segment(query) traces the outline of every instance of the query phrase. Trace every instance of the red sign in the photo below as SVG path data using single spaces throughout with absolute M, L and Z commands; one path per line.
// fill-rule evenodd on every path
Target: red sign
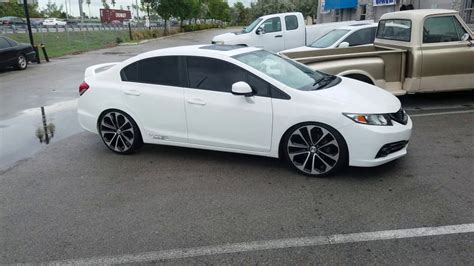
M 113 21 L 122 21 L 131 19 L 131 12 L 127 10 L 106 9 L 105 9 L 100 9 L 100 14 L 101 22 L 104 23 L 109 23 Z

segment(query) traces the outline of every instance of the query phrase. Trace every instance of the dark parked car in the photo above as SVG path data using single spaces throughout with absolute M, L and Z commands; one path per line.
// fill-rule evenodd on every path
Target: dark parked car
M 9 38 L 0 35 L 0 68 L 10 67 L 14 67 L 17 69 L 22 70 L 26 69 L 29 61 L 34 61 L 36 57 L 36 54 L 33 48 L 30 44 L 19 43 Z
M 11 26 L 12 25 L 18 26 L 22 26 L 26 25 L 26 22 L 21 18 L 13 16 L 8 16 L 4 17 L 1 17 L 0 20 L 0 24 Z

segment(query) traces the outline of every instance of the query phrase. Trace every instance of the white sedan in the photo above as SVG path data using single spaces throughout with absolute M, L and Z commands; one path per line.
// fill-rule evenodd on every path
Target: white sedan
M 384 90 L 356 80 L 324 74 L 310 69 L 303 65 L 258 48 L 227 45 L 202 45 L 161 49 L 141 54 L 122 62 L 96 65 L 85 69 L 85 80 L 79 87 L 80 96 L 78 110 L 79 122 L 86 130 L 99 134 L 105 144 L 110 150 L 122 154 L 131 153 L 144 143 L 161 144 L 284 158 L 296 171 L 313 176 L 322 176 L 330 174 L 346 165 L 370 167 L 383 164 L 403 156 L 407 153 L 407 144 L 411 134 L 412 122 L 402 108 L 399 100 Z
M 67 23 L 68 22 L 55 18 L 48 18 L 43 21 L 43 26 L 65 26 Z
M 309 45 L 286 50 L 279 52 L 281 53 L 296 52 L 335 48 L 345 48 L 349 47 L 358 46 L 370 45 L 374 43 L 376 30 L 378 25 L 377 23 L 359 23 L 346 26 L 331 30 L 326 34 L 319 38 Z

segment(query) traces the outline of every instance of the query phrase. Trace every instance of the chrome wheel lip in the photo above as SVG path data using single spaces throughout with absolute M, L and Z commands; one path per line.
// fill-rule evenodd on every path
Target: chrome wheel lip
M 322 175 L 327 173 L 335 167 L 339 161 L 340 157 L 340 146 L 335 136 L 325 128 L 317 125 L 305 125 L 297 128 L 290 134 L 286 148 L 289 159 L 295 168 L 307 174 L 314 175 Z M 320 133 L 319 137 L 315 136 L 316 130 Z M 333 150 L 328 153 L 328 149 Z M 310 168 L 307 167 L 309 163 Z M 294 140 L 299 140 L 298 142 Z
M 21 54 L 18 58 L 18 64 L 19 64 L 21 68 L 25 68 L 27 64 L 26 58 L 22 55 Z
M 134 141 L 136 137 L 136 133 L 130 120 L 123 114 L 119 112 L 115 112 L 111 111 L 104 115 L 101 120 L 99 125 L 100 133 L 102 139 L 108 148 L 116 152 L 123 153 L 128 151 L 132 148 Z

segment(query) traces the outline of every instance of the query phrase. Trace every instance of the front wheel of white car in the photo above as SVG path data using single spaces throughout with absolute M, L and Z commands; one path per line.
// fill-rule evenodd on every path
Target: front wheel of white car
M 118 110 L 110 110 L 101 115 L 98 125 L 99 133 L 105 145 L 111 150 L 120 154 L 129 154 L 140 148 L 143 143 L 140 131 L 134 120 L 130 116 L 123 112 Z
M 295 126 L 289 130 L 285 136 L 282 149 L 284 157 L 290 165 L 299 172 L 314 177 L 323 177 L 328 176 L 347 164 L 348 156 L 347 146 L 341 134 L 331 127 L 320 123 L 304 123 Z

